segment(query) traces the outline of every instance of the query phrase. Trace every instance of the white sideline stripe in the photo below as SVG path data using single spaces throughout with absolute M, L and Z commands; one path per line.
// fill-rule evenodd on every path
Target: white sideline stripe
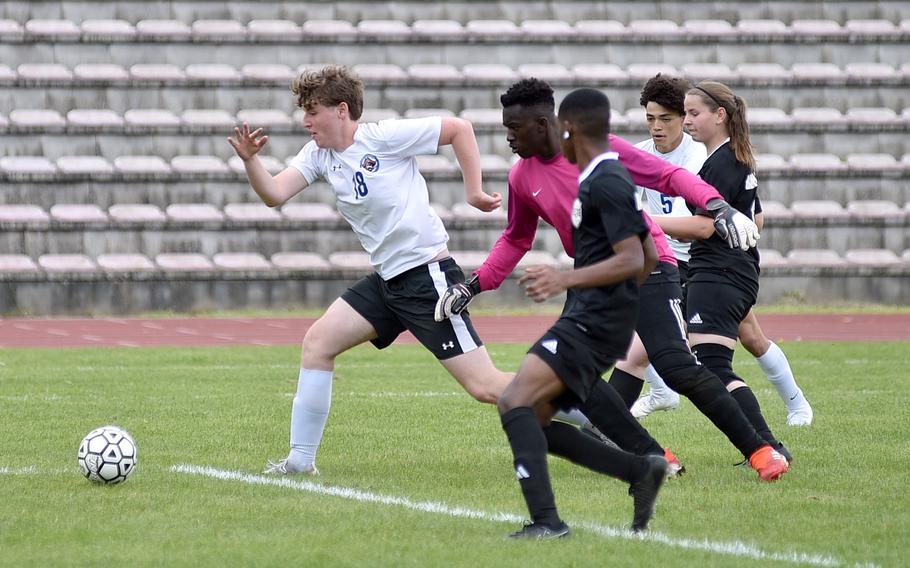
M 454 517 L 496 522 L 521 523 L 525 518 L 514 514 L 502 512 L 488 512 L 451 506 L 441 502 L 427 501 L 414 501 L 408 498 L 377 494 L 352 488 L 327 486 L 309 481 L 280 477 L 258 475 L 188 464 L 178 464 L 170 468 L 172 472 L 203 476 L 228 481 L 238 481 L 253 485 L 266 485 L 349 499 L 356 501 L 396 506 L 411 510 L 432 513 Z M 772 560 L 800 564 L 829 567 L 840 566 L 845 564 L 837 558 L 827 555 L 791 552 L 766 552 L 753 545 L 737 541 L 712 541 L 705 539 L 679 538 L 652 531 L 639 536 L 627 530 L 584 521 L 568 521 L 571 526 L 584 529 L 607 538 L 619 538 L 636 541 L 648 541 L 679 548 L 704 551 L 718 554 L 758 560 Z M 863 563 L 856 566 L 873 567 L 872 563 Z

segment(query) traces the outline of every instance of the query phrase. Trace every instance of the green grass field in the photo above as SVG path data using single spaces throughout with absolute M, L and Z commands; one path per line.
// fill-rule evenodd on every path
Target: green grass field
M 798 379 L 816 409 L 816 424 L 806 429 L 786 427 L 784 407 L 749 356 L 737 353 L 738 368 L 754 387 L 773 429 L 795 454 L 794 468 L 780 483 L 762 484 L 752 471 L 730 467 L 740 456 L 687 401 L 679 411 L 651 416 L 643 424 L 681 457 L 689 472 L 665 486 L 650 537 L 632 538 L 620 529 L 630 521 L 632 505 L 625 485 L 554 458 L 550 463 L 560 513 L 575 529 L 570 539 L 549 543 L 515 543 L 503 538 L 527 514 L 511 466 L 511 455 L 494 408 L 472 401 L 426 352 L 416 346 L 396 346 L 382 353 L 368 347 L 355 349 L 338 360 L 332 412 L 318 462 L 323 475 L 282 486 L 260 484 L 259 474 L 267 458 L 282 457 L 287 451 L 288 419 L 300 353 L 296 347 L 146 349 L 2 350 L 0 359 L 0 566 L 82 565 L 323 566 L 644 566 L 905 565 L 910 551 L 910 419 L 905 400 L 910 343 L 828 344 L 784 343 Z M 91 428 L 112 422 L 131 430 L 139 446 L 139 468 L 124 485 L 109 487 L 91 485 L 77 470 L 75 456 L 79 441 Z M 494 345 L 489 348 L 500 368 L 515 369 L 527 346 Z M 238 474 L 229 479 L 175 472 L 175 464 L 206 466 Z M 476 518 L 456 515 L 456 508 L 479 512 Z M 495 520 L 500 512 L 515 518 Z

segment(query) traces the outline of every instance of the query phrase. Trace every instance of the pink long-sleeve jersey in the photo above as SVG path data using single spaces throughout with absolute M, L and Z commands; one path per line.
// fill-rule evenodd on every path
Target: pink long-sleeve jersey
M 535 157 L 520 160 L 509 172 L 508 226 L 494 245 L 489 256 L 476 272 L 482 290 L 497 289 L 532 246 L 540 218 L 556 229 L 567 254 L 574 257 L 572 234 L 571 210 L 578 191 L 578 168 L 569 162 L 561 153 L 548 160 Z M 619 154 L 620 162 L 625 166 L 636 185 L 651 188 L 671 196 L 682 196 L 688 203 L 704 208 L 711 199 L 722 198 L 715 188 L 689 172 L 647 152 L 638 149 L 623 139 L 611 134 L 609 140 L 611 149 Z M 676 265 L 676 260 L 660 227 L 643 212 L 655 244 L 660 260 Z

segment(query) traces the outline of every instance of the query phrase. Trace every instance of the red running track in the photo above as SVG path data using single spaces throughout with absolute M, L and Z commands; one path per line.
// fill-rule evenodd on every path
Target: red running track
M 0 347 L 30 347 L 51 348 L 107 346 L 130 346 L 261 345 L 298 344 L 314 319 L 310 318 L 92 318 L 60 319 L 28 318 L 0 319 Z M 910 341 L 910 314 L 835 314 L 811 315 L 765 314 L 758 318 L 770 339 L 788 341 Z M 488 316 L 473 318 L 482 340 L 491 343 L 520 343 L 529 344 L 539 337 L 554 320 L 556 316 Z M 413 335 L 405 334 L 399 339 L 399 343 L 414 343 Z

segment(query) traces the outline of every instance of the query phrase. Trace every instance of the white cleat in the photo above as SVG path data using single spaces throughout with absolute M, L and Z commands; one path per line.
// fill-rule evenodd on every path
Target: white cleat
M 667 395 L 657 396 L 651 392 L 637 400 L 630 409 L 631 414 L 638 419 L 643 418 L 656 411 L 668 411 L 678 408 L 680 401 L 679 395 L 673 391 L 666 391 Z
M 811 407 L 807 403 L 805 406 L 788 412 L 787 419 L 787 424 L 790 426 L 810 426 L 813 420 L 813 412 Z
M 319 476 L 319 472 L 314 464 L 301 468 L 293 464 L 286 458 L 285 458 L 277 462 L 275 462 L 268 460 L 266 468 L 263 473 L 277 475 L 290 475 L 303 474 L 315 476 Z

